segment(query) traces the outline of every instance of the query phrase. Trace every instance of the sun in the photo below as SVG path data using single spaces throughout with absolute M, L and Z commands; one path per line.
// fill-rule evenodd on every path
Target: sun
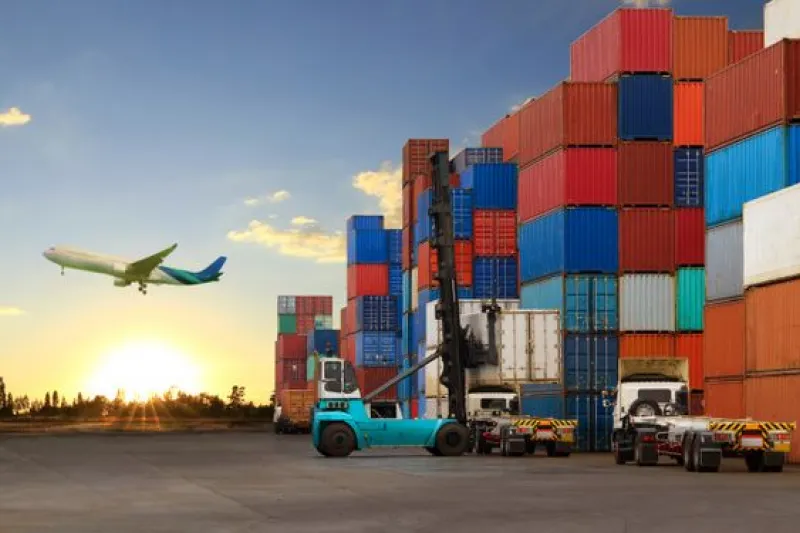
M 200 369 L 180 350 L 166 343 L 158 341 L 135 341 L 123 345 L 109 352 L 90 379 L 89 388 L 92 394 L 99 394 L 111 398 L 115 397 L 119 390 L 124 391 L 126 400 L 145 399 L 154 394 L 162 394 L 174 386 L 185 392 L 195 394 L 199 392 L 200 382 Z

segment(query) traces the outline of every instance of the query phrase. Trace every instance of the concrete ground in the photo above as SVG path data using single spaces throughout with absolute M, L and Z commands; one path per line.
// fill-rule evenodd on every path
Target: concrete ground
M 793 533 L 800 532 L 800 469 L 789 468 L 783 474 L 748 474 L 739 460 L 730 460 L 719 474 L 694 474 L 672 465 L 654 468 L 616 467 L 609 455 L 577 455 L 561 459 L 541 457 L 514 458 L 486 457 L 435 458 L 424 452 L 395 450 L 359 453 L 347 459 L 326 459 L 315 454 L 308 436 L 277 436 L 267 433 L 228 433 L 197 435 L 126 435 L 0 436 L 0 533 L 10 533 L 245 532 L 438 532 L 541 531 L 556 533 L 587 532 L 595 533 L 705 531 Z

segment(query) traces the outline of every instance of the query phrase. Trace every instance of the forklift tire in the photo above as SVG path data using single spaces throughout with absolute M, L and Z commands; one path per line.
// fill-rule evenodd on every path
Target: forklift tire
M 425 449 L 432 455 L 439 457 L 443 455 L 438 451 L 438 449 L 434 447 L 433 447 L 426 447 Z
M 458 456 L 462 455 L 466 452 L 469 442 L 469 433 L 466 427 L 455 423 L 449 423 L 442 426 L 437 433 L 435 441 L 435 449 L 443 456 Z
M 320 452 L 327 457 L 347 457 L 355 450 L 356 444 L 356 440 L 352 430 L 347 424 L 341 423 L 332 423 L 323 429 L 320 441 Z

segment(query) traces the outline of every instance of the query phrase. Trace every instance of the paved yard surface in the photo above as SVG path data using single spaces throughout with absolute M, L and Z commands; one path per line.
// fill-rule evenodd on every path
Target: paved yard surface
M 782 474 L 747 474 L 739 460 L 730 460 L 719 474 L 696 474 L 668 464 L 658 468 L 617 467 L 608 455 L 576 455 L 567 459 L 482 457 L 436 458 L 415 450 L 360 453 L 344 460 L 319 458 L 306 436 L 277 436 L 267 433 L 231 433 L 196 435 L 122 435 L 0 436 L 0 533 L 256 532 L 283 533 L 306 532 L 466 532 L 519 531 L 615 533 L 645 531 L 652 533 L 683 531 L 732 533 L 760 531 L 797 533 L 800 528 L 800 469 L 789 469 Z

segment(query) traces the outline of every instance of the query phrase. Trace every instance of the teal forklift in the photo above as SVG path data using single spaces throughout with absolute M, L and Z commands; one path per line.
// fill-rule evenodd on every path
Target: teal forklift
M 494 298 L 482 308 L 488 319 L 488 347 L 478 342 L 473 334 L 461 326 L 455 267 L 453 220 L 449 179 L 449 162 L 447 152 L 437 152 L 430 155 L 433 171 L 433 197 L 429 213 L 434 221 L 434 233 L 431 244 L 438 253 L 438 279 L 441 292 L 435 313 L 442 326 L 442 342 L 435 352 L 362 398 L 353 366 L 347 361 L 337 358 L 321 358 L 315 382 L 316 400 L 312 415 L 312 440 L 317 452 L 326 457 L 348 457 L 353 451 L 384 447 L 422 447 L 434 456 L 460 456 L 472 449 L 474 442 L 467 418 L 466 397 L 466 370 L 486 364 L 498 364 L 495 337 L 495 325 L 500 309 Z M 449 417 L 437 419 L 395 419 L 370 417 L 365 404 L 402 380 L 412 376 L 437 358 L 442 360 L 441 382 L 448 390 Z

